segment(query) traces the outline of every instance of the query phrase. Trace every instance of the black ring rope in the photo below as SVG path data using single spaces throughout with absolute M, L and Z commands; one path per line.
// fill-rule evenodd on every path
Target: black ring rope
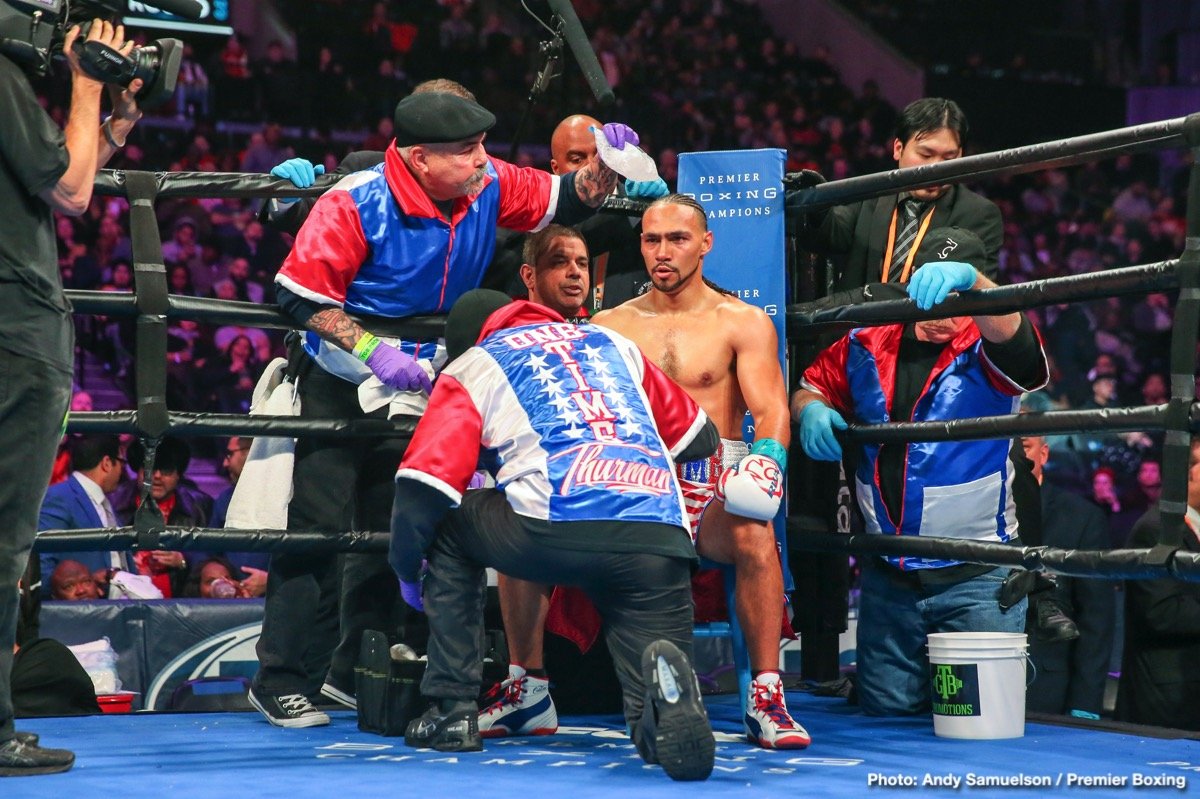
M 798 190 L 788 194 L 788 209 L 811 211 L 897 193 L 910 189 L 989 177 L 999 177 L 1088 162 L 1123 154 L 1130 154 L 1195 145 L 1200 129 L 1200 113 L 1188 116 L 1076 137 L 958 158 L 942 162 L 848 178 Z
M 288 330 L 296 329 L 295 322 L 276 306 L 242 301 L 174 295 L 168 295 L 166 315 L 169 319 L 198 319 L 215 324 L 229 324 Z M 92 290 L 65 290 L 65 295 L 72 304 L 76 313 L 128 317 L 139 315 L 138 297 L 133 293 Z M 436 315 L 407 317 L 399 319 L 360 315 L 351 315 L 353 321 L 385 336 L 427 338 L 441 337 L 444 330 L 444 315 Z
M 1114 296 L 1135 295 L 1171 290 L 1179 287 L 1179 259 L 1114 269 L 1091 273 L 1050 278 L 951 295 L 934 310 L 922 312 L 912 299 L 894 299 L 840 306 L 829 308 L 819 301 L 789 305 L 787 309 L 787 330 L 789 338 L 803 337 L 815 333 L 846 332 L 855 327 L 901 322 L 905 323 L 963 315 L 996 315 L 1061 303 L 1086 301 Z
M 966 562 L 986 563 L 1070 576 L 1114 579 L 1148 579 L 1168 577 L 1200 583 L 1200 553 L 1177 550 L 1159 563 L 1147 560 L 1153 549 L 1069 550 L 1044 546 L 1030 547 L 947 538 L 805 532 L 799 523 L 789 521 L 789 537 L 801 542 L 799 549 L 812 552 L 949 557 Z M 386 553 L 391 533 L 358 531 L 343 532 L 289 531 L 283 536 L 280 531 L 268 529 L 242 530 L 169 526 L 160 523 L 141 530 L 134 526 L 39 532 L 38 549 L 45 552 L 127 550 L 138 548 L 145 535 L 154 535 L 158 547 L 183 551 L 231 550 L 275 553 L 284 552 L 337 552 Z

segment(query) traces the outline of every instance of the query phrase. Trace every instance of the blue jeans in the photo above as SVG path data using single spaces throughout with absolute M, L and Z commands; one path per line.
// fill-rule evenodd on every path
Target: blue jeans
M 926 634 L 942 632 L 1024 632 L 1027 603 L 1026 598 L 1004 612 L 998 604 L 999 589 L 1010 570 L 1002 567 L 958 583 L 923 586 L 910 576 L 902 574 L 872 557 L 863 567 L 860 612 L 857 633 L 857 686 L 860 706 L 865 714 L 877 716 L 911 715 L 931 712 L 931 696 Z

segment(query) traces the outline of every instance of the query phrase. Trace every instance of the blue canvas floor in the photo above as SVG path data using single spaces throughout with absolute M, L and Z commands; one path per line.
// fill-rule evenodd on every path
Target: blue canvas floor
M 930 719 L 870 719 L 838 700 L 789 692 L 789 705 L 813 735 L 814 745 L 802 752 L 768 752 L 751 746 L 741 737 L 737 703 L 731 695 L 707 700 L 718 740 L 716 770 L 706 783 L 672 783 L 658 767 L 644 766 L 623 733 L 623 721 L 616 716 L 566 718 L 557 736 L 485 742 L 485 752 L 453 755 L 405 748 L 402 740 L 359 733 L 353 713 L 337 712 L 330 727 L 286 731 L 269 726 L 256 714 L 145 714 L 23 721 L 18 728 L 41 733 L 46 745 L 70 747 L 78 754 L 75 769 L 63 775 L 0 780 L 0 797 L 17 799 L 74 796 L 120 796 L 124 799 L 270 797 L 342 799 L 353 797 L 456 796 L 582 799 L 635 790 L 637 796 L 714 797 L 757 792 L 764 796 L 933 796 L 960 793 L 974 797 L 1027 797 L 1057 794 L 1097 797 L 1187 795 L 1200 790 L 1200 741 L 1162 739 L 1030 723 L 1024 738 L 1001 741 L 956 741 L 934 737 Z M 1049 779 L 1049 787 L 971 787 L 969 776 Z M 927 776 L 959 778 L 959 787 L 926 785 Z M 1109 786 L 1084 786 L 1079 781 L 1096 777 L 1110 780 Z M 1169 784 L 1138 787 L 1133 783 L 1157 778 Z M 897 780 L 916 785 L 877 784 Z M 1124 786 L 1111 782 L 1124 776 Z

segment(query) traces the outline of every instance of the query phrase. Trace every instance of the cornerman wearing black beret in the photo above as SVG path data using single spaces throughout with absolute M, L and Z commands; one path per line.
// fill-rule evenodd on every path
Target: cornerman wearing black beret
M 277 301 L 307 333 L 299 383 L 302 418 L 382 418 L 391 413 L 420 414 L 446 354 L 442 341 L 387 338 L 371 331 L 368 320 L 445 313 L 459 296 L 478 286 L 493 253 L 497 224 L 520 232 L 539 229 L 552 221 L 575 222 L 591 214 L 616 185 L 616 174 L 599 160 L 561 178 L 533 168 L 520 168 L 488 155 L 483 143 L 496 118 L 459 85 L 443 80 L 402 100 L 396 108 L 395 135 L 379 163 L 348 175 L 316 201 L 276 279 Z M 356 601 L 343 593 L 341 643 L 334 653 L 323 685 L 310 678 L 326 662 L 332 618 L 338 580 L 336 560 L 323 555 L 277 554 L 272 558 L 263 629 L 258 648 L 260 666 L 249 699 L 277 727 L 307 727 L 330 722 L 309 700 L 319 692 L 354 706 L 353 669 L 357 653 Z M 297 445 L 288 528 L 294 530 L 386 529 L 390 522 L 392 475 L 400 458 L 401 442 L 348 439 L 300 439 Z M 343 592 L 364 591 L 379 605 L 381 584 L 396 589 L 385 559 L 351 554 L 344 559 Z M 627 127 L 610 123 L 604 130 L 615 147 L 638 140 Z

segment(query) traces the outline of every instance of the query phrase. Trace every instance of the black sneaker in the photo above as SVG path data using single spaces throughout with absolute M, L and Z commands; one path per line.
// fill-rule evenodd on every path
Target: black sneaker
M 437 703 L 421 716 L 411 721 L 405 730 L 405 744 L 417 748 L 431 748 L 438 751 L 453 752 L 482 751 L 482 739 L 478 726 L 478 707 L 474 701 L 455 703 L 445 712 Z
M 332 681 L 327 679 L 321 687 L 320 691 L 321 695 L 346 708 L 357 710 L 357 701 L 356 696 L 353 691 L 348 692 L 340 688 Z
M 65 772 L 71 768 L 75 759 L 75 754 L 67 750 L 44 748 L 26 742 L 20 738 L 14 738 L 0 745 L 0 777 L 41 775 Z
M 259 696 L 253 687 L 248 690 L 248 701 L 256 709 L 274 726 L 289 728 L 301 728 L 326 725 L 330 724 L 330 717 L 325 713 L 316 709 L 304 694 L 292 694 L 277 696 Z
M 707 780 L 714 767 L 715 741 L 701 697 L 698 681 L 685 654 L 669 641 L 659 640 L 649 645 L 643 654 L 642 673 L 646 689 L 645 707 L 635 742 L 639 752 L 647 763 L 659 763 L 671 779 L 682 781 Z
M 39 741 L 39 735 L 35 733 L 18 731 L 14 733 L 16 740 L 20 741 L 30 746 L 36 746 Z
M 1043 598 L 1036 601 L 1036 619 L 1035 634 L 1038 640 L 1046 642 L 1065 642 L 1079 638 L 1080 634 L 1077 626 L 1057 599 L 1049 598 Z

